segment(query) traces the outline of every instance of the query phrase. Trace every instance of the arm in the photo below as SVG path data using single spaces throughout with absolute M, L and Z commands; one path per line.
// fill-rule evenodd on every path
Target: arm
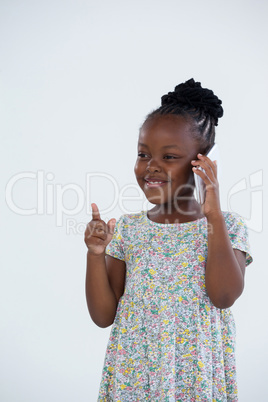
M 91 317 L 95 324 L 101 327 L 107 327 L 113 323 L 117 308 L 118 302 L 124 291 L 125 271 L 125 262 L 109 256 L 105 256 L 105 249 L 111 240 L 115 224 L 114 220 L 110 220 L 107 224 L 101 220 L 97 206 L 92 203 L 93 215 L 93 219 L 87 226 L 85 233 L 85 241 L 88 248 L 87 259 L 86 288 L 86 296 L 88 308 Z
M 198 154 L 198 161 L 192 161 L 194 173 L 201 177 L 206 185 L 206 196 L 204 204 L 202 206 L 202 211 L 207 218 L 208 226 L 208 255 L 206 267 L 206 286 L 208 294 L 213 304 L 217 307 L 222 309 L 230 307 L 241 294 L 244 286 L 244 279 L 246 255 L 241 251 L 233 249 L 229 237 L 225 221 L 220 208 L 219 193 L 219 187 L 217 179 L 217 166 L 208 157 Z M 202 167 L 205 172 L 195 169 L 198 165 Z
M 208 294 L 213 304 L 217 307 L 223 309 L 231 306 L 242 293 L 244 286 L 245 263 L 246 257 L 245 253 L 241 251 L 233 249 L 229 237 L 224 218 L 222 214 L 215 214 L 208 216 L 208 254 L 206 268 L 206 286 Z

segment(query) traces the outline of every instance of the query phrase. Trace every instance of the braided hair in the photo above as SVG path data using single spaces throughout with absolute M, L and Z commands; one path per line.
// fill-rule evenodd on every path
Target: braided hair
M 144 124 L 158 116 L 170 114 L 183 116 L 187 119 L 190 117 L 194 122 L 196 137 L 201 143 L 205 151 L 209 149 L 214 144 L 215 138 L 215 128 L 218 124 L 218 119 L 223 116 L 222 102 L 211 90 L 201 87 L 201 83 L 196 81 L 192 78 L 184 83 L 177 85 L 173 91 L 161 97 L 161 106 L 149 114 L 146 118 Z

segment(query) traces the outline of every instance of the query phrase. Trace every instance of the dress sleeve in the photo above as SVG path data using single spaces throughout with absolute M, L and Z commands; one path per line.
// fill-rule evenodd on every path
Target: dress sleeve
M 115 227 L 114 234 L 111 241 L 107 246 L 105 251 L 107 255 L 109 255 L 113 257 L 124 261 L 125 260 L 123 232 L 123 217 L 120 217 L 117 221 Z
M 233 248 L 246 252 L 246 267 L 254 260 L 251 255 L 249 242 L 248 235 L 248 229 L 246 224 L 243 218 L 239 214 L 233 213 L 228 213 L 226 222 L 230 240 Z

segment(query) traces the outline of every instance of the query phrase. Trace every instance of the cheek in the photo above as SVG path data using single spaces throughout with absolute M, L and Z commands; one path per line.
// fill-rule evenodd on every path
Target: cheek
M 136 162 L 134 166 L 134 173 L 136 177 L 137 175 L 138 167 L 137 162 Z
M 171 171 L 170 170 L 170 174 L 172 181 L 175 181 L 181 183 L 191 183 L 193 180 L 193 173 L 191 164 L 190 163 L 179 167 Z
M 191 166 L 188 172 L 188 182 L 190 185 L 194 185 L 194 171 L 193 173 L 192 168 Z
M 140 161 L 136 161 L 136 162 L 134 166 L 134 172 L 137 179 L 138 177 L 139 175 L 140 177 L 142 170 L 142 168 L 139 162 Z

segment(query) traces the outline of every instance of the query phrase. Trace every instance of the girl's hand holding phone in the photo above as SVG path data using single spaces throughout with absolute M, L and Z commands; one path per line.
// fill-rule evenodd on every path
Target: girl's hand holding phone
M 92 209 L 92 219 L 87 225 L 85 232 L 85 236 L 84 240 L 88 248 L 88 252 L 93 255 L 101 255 L 105 253 L 106 246 L 109 244 L 113 236 L 116 221 L 115 219 L 111 219 L 106 223 L 101 219 L 100 214 L 98 208 L 96 204 L 92 203 L 91 205 Z
M 212 213 L 216 212 L 221 214 L 220 202 L 219 191 L 219 185 L 217 177 L 217 166 L 216 161 L 213 162 L 209 157 L 201 154 L 197 154 L 198 160 L 191 161 L 193 168 L 194 174 L 197 174 L 204 182 L 206 188 L 205 195 L 205 202 L 201 205 L 203 213 L 207 217 Z M 198 167 L 202 168 L 203 170 L 199 169 Z

